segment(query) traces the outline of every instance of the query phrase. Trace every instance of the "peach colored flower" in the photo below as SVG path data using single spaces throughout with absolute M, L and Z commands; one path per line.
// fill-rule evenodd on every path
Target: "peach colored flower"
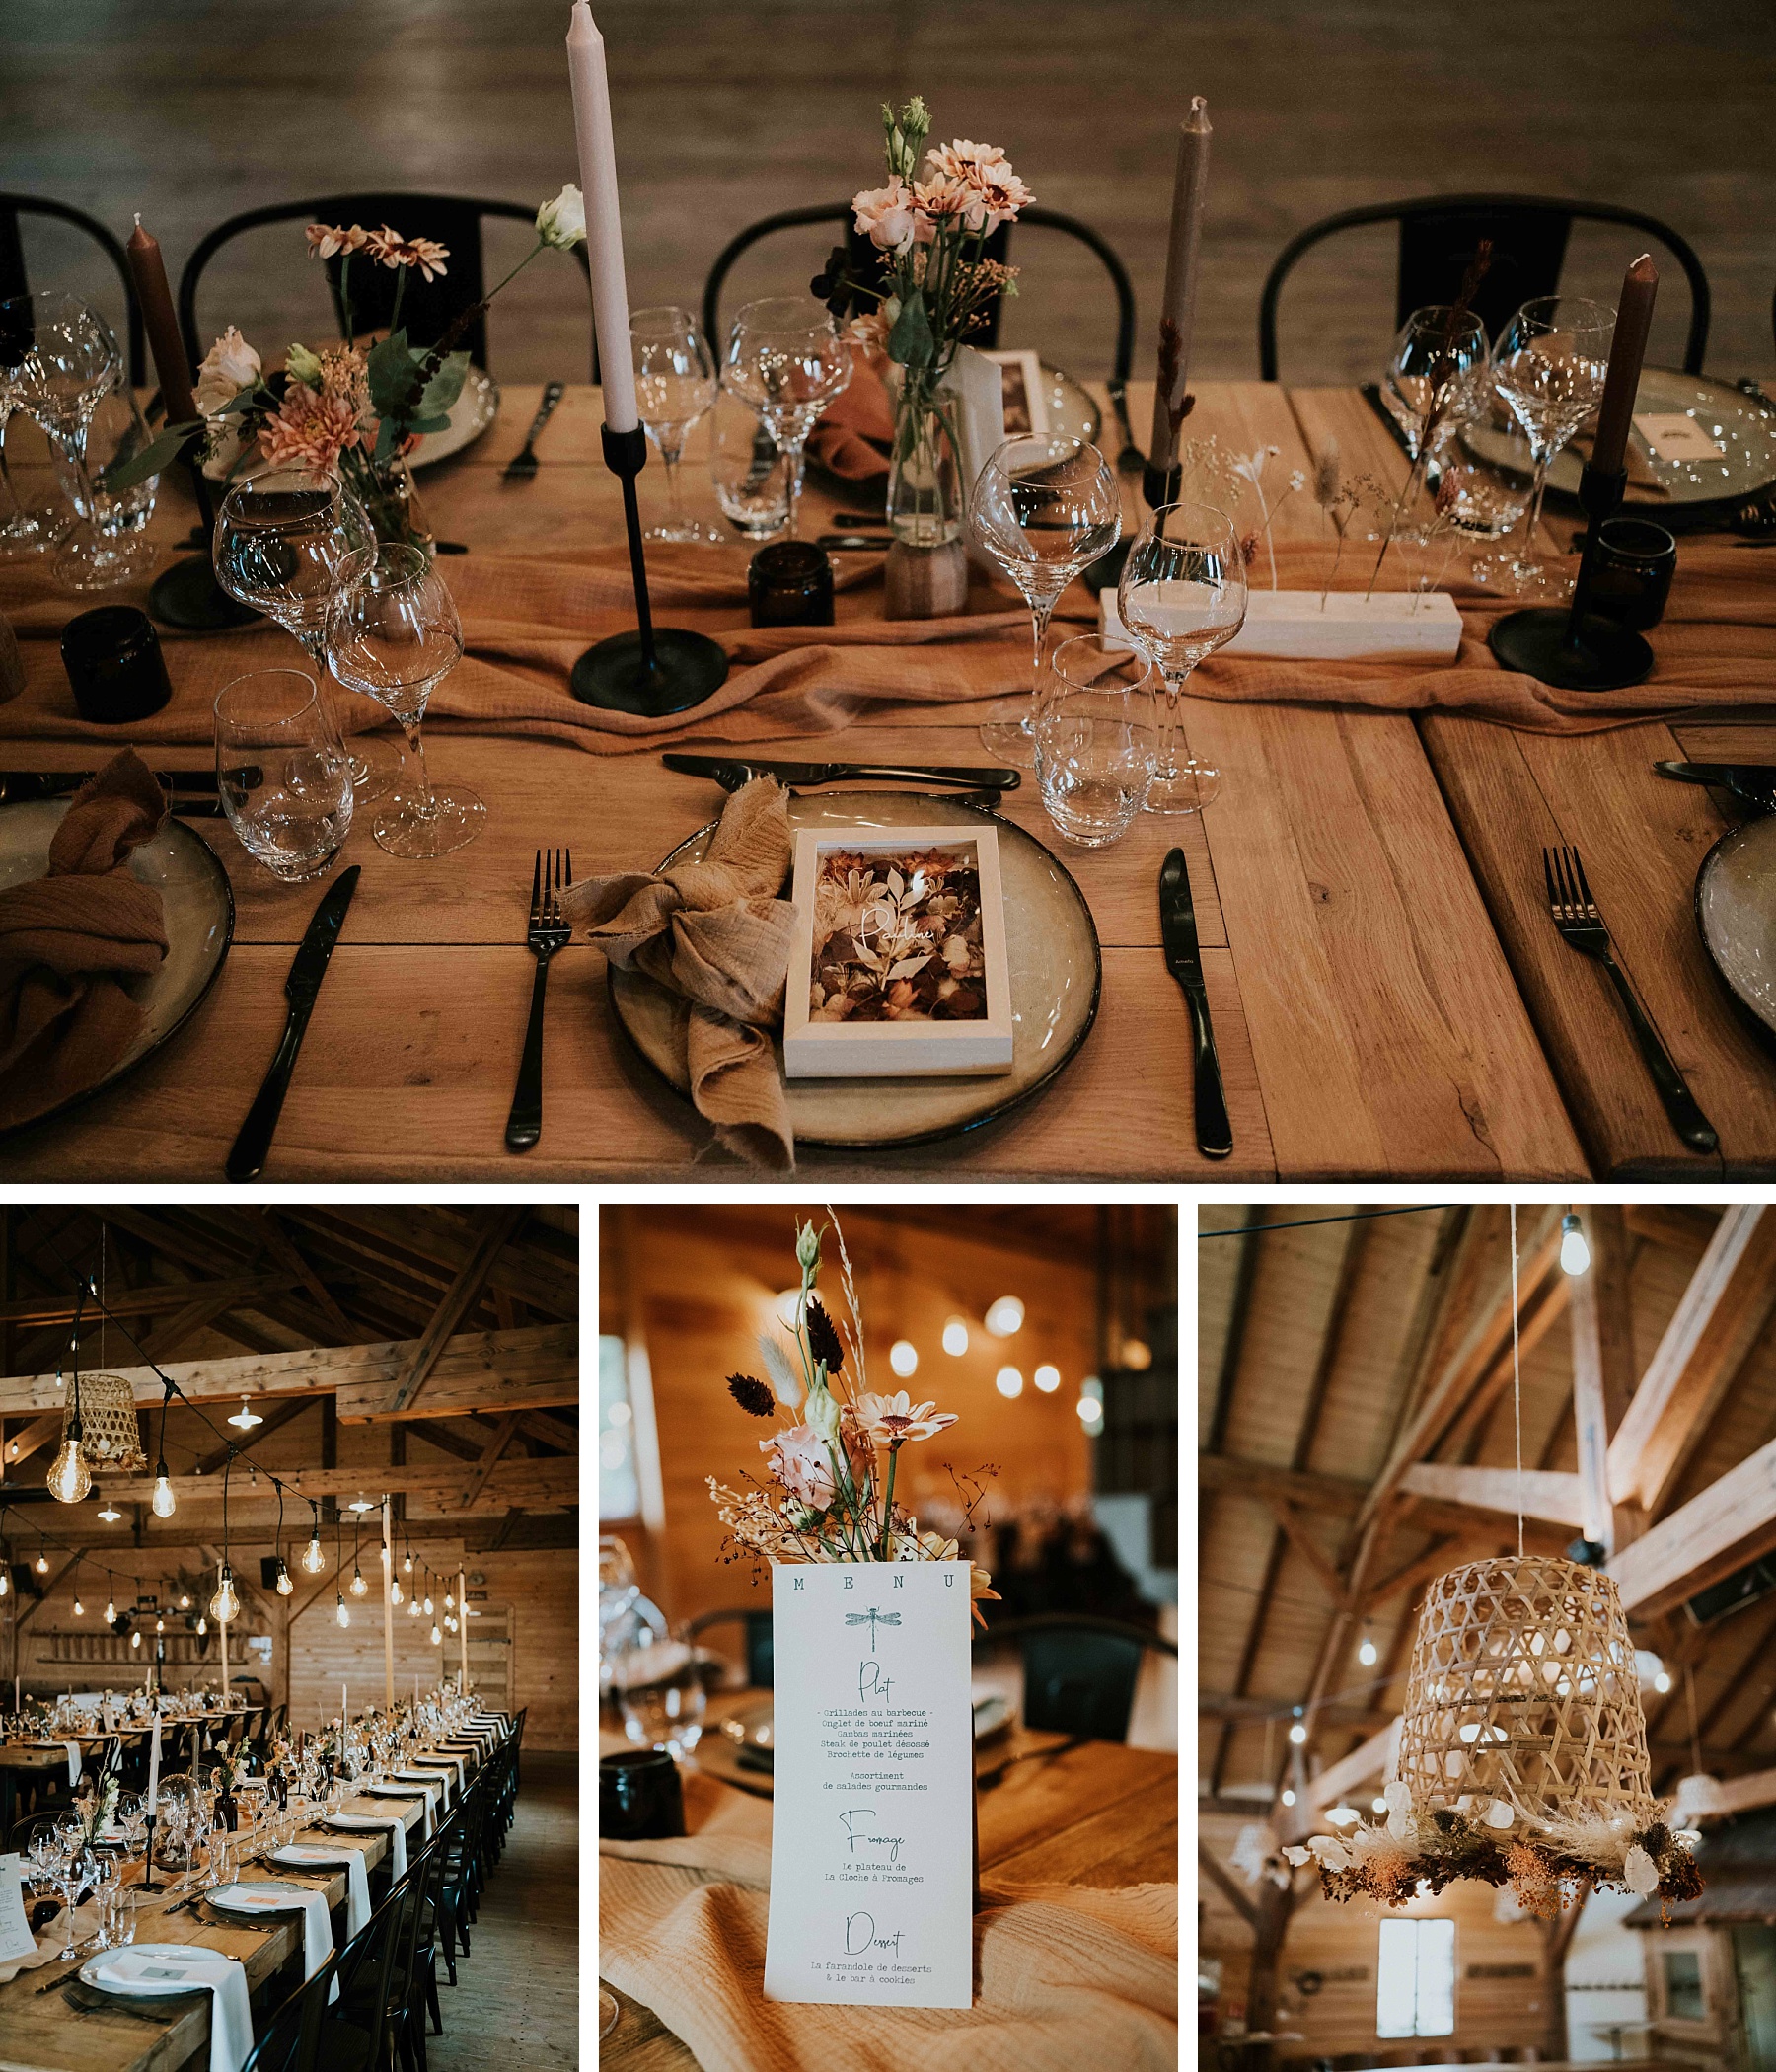
M 270 464 L 303 466 L 318 474 L 331 474 L 336 467 L 341 452 L 360 443 L 355 411 L 346 400 L 312 390 L 301 384 L 292 384 L 286 391 L 278 412 L 266 420 L 259 433 L 262 454 Z
M 781 1430 L 759 1443 L 771 1473 L 795 1497 L 813 1508 L 824 1508 L 834 1496 L 834 1481 L 827 1450 L 812 1427 L 801 1425 Z
M 444 262 L 449 257 L 448 249 L 436 241 L 425 238 L 406 239 L 386 225 L 368 235 L 367 244 L 374 257 L 391 269 L 403 266 L 417 266 L 427 281 L 448 272 Z
M 874 246 L 884 251 L 905 252 L 916 242 L 929 241 L 931 226 L 921 216 L 915 191 L 896 174 L 884 187 L 857 192 L 851 202 L 856 230 L 868 236 Z
M 969 228 L 992 230 L 1012 219 L 1035 199 L 1031 191 L 1013 170 L 1002 149 L 958 138 L 947 146 L 932 147 L 927 159 L 938 179 L 953 182 L 972 190 L 979 198 L 979 216 L 969 221 Z
M 956 1413 L 936 1413 L 933 1401 L 913 1406 L 906 1390 L 901 1390 L 890 1396 L 866 1393 L 857 1400 L 854 1414 L 867 1435 L 876 1444 L 893 1444 L 931 1437 L 957 1422 Z
M 369 242 L 369 234 L 356 224 L 348 228 L 316 223 L 309 225 L 306 233 L 311 256 L 325 259 L 342 253 L 349 255 L 363 248 Z

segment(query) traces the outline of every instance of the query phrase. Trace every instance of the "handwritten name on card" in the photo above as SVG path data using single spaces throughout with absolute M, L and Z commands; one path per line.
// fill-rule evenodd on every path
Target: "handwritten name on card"
M 774 1571 L 775 1762 L 772 1882 L 765 1985 L 768 2000 L 964 2009 L 972 2004 L 973 1773 L 968 1563 L 777 1566 Z

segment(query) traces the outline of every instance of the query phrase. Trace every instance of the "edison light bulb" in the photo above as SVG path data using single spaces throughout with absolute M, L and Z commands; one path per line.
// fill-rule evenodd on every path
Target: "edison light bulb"
M 210 1613 L 221 1622 L 228 1623 L 238 1618 L 240 1605 L 233 1580 L 231 1567 L 225 1564 L 221 1567 L 218 1588 L 210 1603 Z
M 284 1561 L 280 1556 L 278 1560 L 275 1588 L 277 1593 L 287 1597 L 293 1593 L 294 1585 Z
M 163 1518 L 172 1517 L 176 1509 L 176 1498 L 163 1463 L 157 1475 L 151 1506 L 154 1515 Z
M 179 1609 L 187 1611 L 190 1607 L 190 1599 L 187 1591 L 182 1590 L 179 1601 Z
M 368 1591 L 368 1585 L 362 1577 L 361 1572 L 354 1563 L 354 1570 L 350 1588 L 351 1594 L 358 1597 L 366 1595 Z
M 433 1615 L 433 1598 L 428 1594 L 424 1599 L 424 1611 L 427 1616 Z
M 1378 1658 L 1378 1651 L 1374 1642 L 1366 1636 L 1360 1645 L 1358 1652 L 1358 1657 L 1361 1664 L 1366 1666 L 1373 1665 Z
M 408 1610 L 409 1616 L 416 1617 L 420 1615 L 421 1608 L 418 1598 L 411 1598 L 408 1603 Z
M 156 1632 L 158 1636 L 165 1633 L 165 1624 L 164 1617 L 157 1615 L 156 1626 Z
M 34 1566 L 38 1574 L 44 1574 L 48 1572 L 49 1564 L 46 1557 L 46 1553 L 40 1551 Z
M 130 1647 L 134 1650 L 139 1650 L 141 1642 L 141 1636 L 139 1631 L 132 1631 L 130 1638 Z
M 439 1626 L 434 1622 L 431 1629 L 430 1638 L 433 1645 L 442 1646 L 442 1636 Z
M 317 1525 L 301 1560 L 301 1565 L 305 1572 L 311 1574 L 320 1574 L 324 1570 L 325 1558 Z
M 406 1556 L 402 1565 L 404 1573 L 410 1575 L 413 1569 L 413 1561 L 409 1550 Z
M 77 1592 L 73 1606 L 73 1615 L 77 1617 L 84 1616 L 84 1605 Z
M 453 1609 L 455 1601 L 453 1592 L 447 1590 L 444 1600 L 445 1606 L 447 1610 Z
M 1560 1250 L 1560 1265 L 1569 1276 L 1583 1275 L 1589 1268 L 1591 1256 L 1577 1214 L 1569 1213 L 1563 1217 Z
M 195 1631 L 199 1637 L 206 1636 L 208 1629 L 207 1617 L 200 1613 L 196 1623 Z
M 77 1431 L 72 1431 L 65 1440 L 47 1478 L 47 1485 L 52 1497 L 64 1504 L 78 1503 L 86 1497 L 91 1487 L 91 1473 L 80 1447 Z
M 403 1600 L 403 1592 L 400 1581 L 397 1577 L 390 1582 L 390 1600 L 393 1605 L 399 1606 Z
M 350 1622 L 350 1615 L 342 1594 L 336 1591 L 336 1622 L 342 1628 L 348 1627 Z
M 0 1597 L 4 1597 L 10 1592 L 10 1575 L 6 1565 L 0 1563 Z
M 108 1597 L 105 1613 L 107 1623 L 114 1623 L 116 1619 L 116 1612 L 114 1599 Z

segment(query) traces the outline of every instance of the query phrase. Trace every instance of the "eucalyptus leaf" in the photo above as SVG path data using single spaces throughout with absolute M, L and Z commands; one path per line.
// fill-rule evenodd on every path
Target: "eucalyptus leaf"
M 419 371 L 425 355 L 409 349 L 405 330 L 395 332 L 372 348 L 367 357 L 367 384 L 371 403 L 385 424 L 392 418 L 405 419 L 417 409 L 421 385 Z
M 887 348 L 889 357 L 897 363 L 916 368 L 928 365 L 935 355 L 936 343 L 929 321 L 923 290 L 915 288 L 906 297 L 888 337 Z
M 175 463 L 191 438 L 203 428 L 198 420 L 171 427 L 133 455 L 105 472 L 104 484 L 107 490 L 123 490 L 160 474 Z
M 426 383 L 418 401 L 417 408 L 427 419 L 447 414 L 461 394 L 471 362 L 468 350 L 460 350 L 447 355 Z M 438 427 L 414 423 L 414 429 L 432 429 Z

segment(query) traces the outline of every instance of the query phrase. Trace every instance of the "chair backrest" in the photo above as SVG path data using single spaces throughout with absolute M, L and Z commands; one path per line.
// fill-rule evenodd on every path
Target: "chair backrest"
M 20 219 L 28 214 L 68 223 L 100 248 L 116 271 L 124 296 L 127 335 L 125 343 L 131 386 L 142 387 L 145 376 L 145 349 L 143 321 L 122 245 L 105 224 L 80 209 L 44 197 L 0 191 L 0 301 L 31 292 Z
M 388 2004 L 407 2003 L 411 1997 L 417 1949 L 423 1922 L 427 1895 L 439 1854 L 436 1837 L 409 1859 L 407 1872 L 395 1890 L 404 1900 L 395 1940 L 396 1946 L 388 1992 Z
M 719 329 L 721 290 L 734 263 L 750 248 L 771 235 L 814 224 L 829 223 L 846 225 L 845 239 L 851 270 L 866 280 L 876 275 L 882 257 L 855 229 L 851 204 L 839 203 L 782 211 L 759 220 L 736 235 L 717 257 L 704 283 L 702 306 L 703 330 L 719 362 L 726 338 Z M 1087 224 L 1068 214 L 1032 205 L 1024 209 L 1018 219 L 1018 228 L 1050 230 L 1074 239 L 1092 252 L 1108 274 L 1117 305 L 1117 323 L 1112 354 L 1112 378 L 1126 382 L 1132 361 L 1136 317 L 1134 292 L 1125 264 L 1105 239 Z M 987 350 L 998 345 L 1002 297 L 994 296 L 986 306 L 986 321 L 968 341 Z M 1007 263 L 1012 226 L 1004 224 L 986 241 L 984 258 Z
M 320 2072 L 322 2035 L 329 1993 L 336 1974 L 338 1959 L 331 1954 L 323 1965 L 278 2008 L 243 2064 L 241 2072 Z
M 1020 1648 L 1024 1673 L 1023 1725 L 1033 1729 L 1115 1741 L 1126 1739 L 1144 1651 L 1150 1649 L 1177 1657 L 1177 1645 L 1140 1626 L 1082 1615 L 1049 1614 L 1005 1622 L 989 1630 L 988 1643 L 1016 1638 Z
M 1416 308 L 1453 301 L 1482 239 L 1493 243 L 1491 264 L 1475 295 L 1474 306 L 1493 339 L 1524 300 L 1558 292 L 1572 223 L 1579 220 L 1625 226 L 1664 246 L 1677 260 L 1690 288 L 1690 321 L 1683 362 L 1685 372 L 1701 372 L 1710 323 L 1711 297 L 1706 272 L 1692 248 L 1677 232 L 1651 215 L 1603 203 L 1505 194 L 1429 196 L 1346 210 L 1309 226 L 1287 243 L 1265 280 L 1259 311 L 1260 374 L 1265 381 L 1278 380 L 1277 308 L 1284 281 L 1305 253 L 1325 239 L 1372 224 L 1395 221 L 1399 227 L 1395 327 Z
M 389 1990 L 402 1931 L 409 1913 L 408 1880 L 401 1880 L 337 1959 L 339 1998 L 327 2008 L 323 2038 L 325 2062 L 331 2072 L 357 2072 L 379 2059 L 389 1998 Z
M 774 1641 L 771 1609 L 736 1607 L 715 1610 L 701 1615 L 690 1623 L 687 1633 L 693 1639 L 707 1629 L 722 1623 L 740 1622 L 745 1628 L 746 1673 L 748 1685 L 761 1689 L 774 1687 Z
M 446 270 L 427 283 L 418 267 L 407 268 L 401 314 L 403 326 L 414 342 L 435 343 L 454 320 L 480 303 L 485 294 L 481 227 L 487 217 L 533 223 L 535 211 L 517 203 L 427 194 L 370 191 L 273 205 L 231 216 L 206 235 L 194 249 L 181 276 L 178 303 L 180 325 L 193 368 L 203 357 L 195 301 L 204 270 L 223 247 L 248 231 L 282 222 L 360 224 L 369 229 L 391 224 L 407 238 L 424 237 L 446 246 L 450 255 Z M 398 274 L 359 253 L 347 272 L 336 256 L 325 262 L 338 324 L 347 328 L 340 279 L 352 306 L 352 328 L 360 333 L 383 329 L 391 319 Z M 484 312 L 468 323 L 458 341 L 479 366 L 488 362 Z M 588 280 L 589 263 L 583 242 L 571 254 Z M 592 379 L 597 380 L 595 340 L 592 350 Z
M 51 1826 L 65 1813 L 72 1810 L 72 1799 L 37 1811 L 15 1821 L 8 1836 L 7 1847 L 9 1853 L 27 1855 L 36 1836 Z

